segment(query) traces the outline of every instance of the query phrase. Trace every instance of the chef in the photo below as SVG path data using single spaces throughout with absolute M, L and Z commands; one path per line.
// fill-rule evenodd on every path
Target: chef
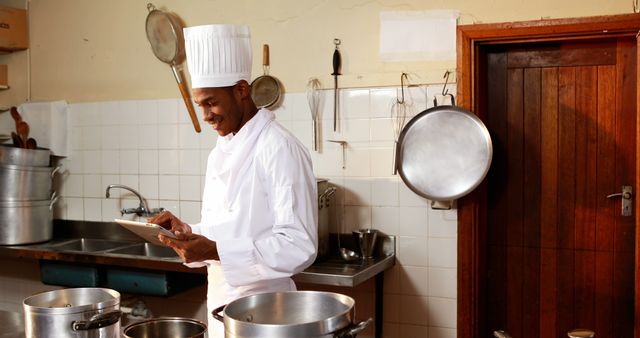
M 251 97 L 249 84 L 252 62 L 252 53 L 249 27 L 241 25 L 206 25 L 184 28 L 187 64 L 190 74 L 194 100 L 201 107 L 204 120 L 218 133 L 217 144 L 208 157 L 200 223 L 188 225 L 167 211 L 148 220 L 169 229 L 178 235 L 176 240 L 159 234 L 161 241 L 176 251 L 187 265 L 193 267 L 207 266 L 208 275 L 208 290 L 207 297 L 209 337 L 224 337 L 223 325 L 212 317 L 211 311 L 240 297 L 258 293 L 296 290 L 291 276 L 305 269 L 314 261 L 317 251 L 317 188 L 309 153 L 297 139 L 274 119 L 274 112 L 257 108 Z

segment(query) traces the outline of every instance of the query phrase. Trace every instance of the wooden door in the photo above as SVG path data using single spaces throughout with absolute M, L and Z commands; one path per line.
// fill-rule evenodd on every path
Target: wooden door
M 607 198 L 606 196 L 621 191 L 623 185 L 631 185 L 635 192 L 639 188 L 636 184 L 636 39 L 628 38 L 538 43 L 523 45 L 498 45 L 487 48 L 484 59 L 486 73 L 482 77 L 486 83 L 486 121 L 494 143 L 494 160 L 487 179 L 486 221 L 485 268 L 480 272 L 482 301 L 479 305 L 481 337 L 490 337 L 494 330 L 503 329 L 514 337 L 565 337 L 570 329 L 587 328 L 595 331 L 598 338 L 634 337 L 634 289 L 635 229 L 634 216 L 621 217 L 621 197 Z

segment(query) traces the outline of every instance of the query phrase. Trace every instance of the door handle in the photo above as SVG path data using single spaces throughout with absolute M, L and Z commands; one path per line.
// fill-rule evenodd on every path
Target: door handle
M 632 197 L 633 195 L 632 186 L 626 185 L 622 185 L 622 192 L 613 194 L 607 195 L 607 198 L 611 198 L 620 196 L 622 204 L 621 215 L 624 216 L 632 216 Z

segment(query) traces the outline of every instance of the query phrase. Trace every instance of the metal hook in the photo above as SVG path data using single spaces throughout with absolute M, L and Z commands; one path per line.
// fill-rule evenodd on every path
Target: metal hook
M 444 79 L 445 77 L 445 83 L 443 87 L 441 95 L 444 96 L 448 95 L 448 91 L 447 87 L 449 79 L 450 73 L 452 73 L 448 70 L 447 69 L 443 77 Z
M 156 8 L 152 3 L 148 3 L 147 6 L 148 11 L 150 12 L 154 10 L 156 10 Z
M 335 37 L 333 42 L 335 46 L 335 49 L 339 49 L 339 47 L 337 47 L 341 44 L 341 40 L 337 38 L 336 39 Z
M 403 72 L 401 75 L 401 98 L 403 99 L 399 100 L 398 97 L 396 100 L 398 104 L 403 104 L 405 103 L 404 90 L 404 81 L 406 78 L 408 82 L 408 76 L 407 74 Z

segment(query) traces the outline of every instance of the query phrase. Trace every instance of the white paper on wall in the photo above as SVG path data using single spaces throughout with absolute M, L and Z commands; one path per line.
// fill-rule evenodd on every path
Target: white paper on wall
M 382 62 L 431 61 L 437 61 L 456 60 L 456 29 L 459 12 L 452 10 L 430 10 L 428 11 L 396 11 L 380 13 L 380 38 L 379 55 Z
M 38 147 L 49 148 L 56 156 L 68 156 L 70 138 L 68 137 L 70 129 L 68 125 L 69 121 L 68 116 L 68 106 L 66 101 L 56 101 L 54 102 L 48 102 L 26 103 L 19 106 L 18 109 L 23 119 L 29 123 L 30 127 L 30 131 L 29 135 L 37 141 Z

